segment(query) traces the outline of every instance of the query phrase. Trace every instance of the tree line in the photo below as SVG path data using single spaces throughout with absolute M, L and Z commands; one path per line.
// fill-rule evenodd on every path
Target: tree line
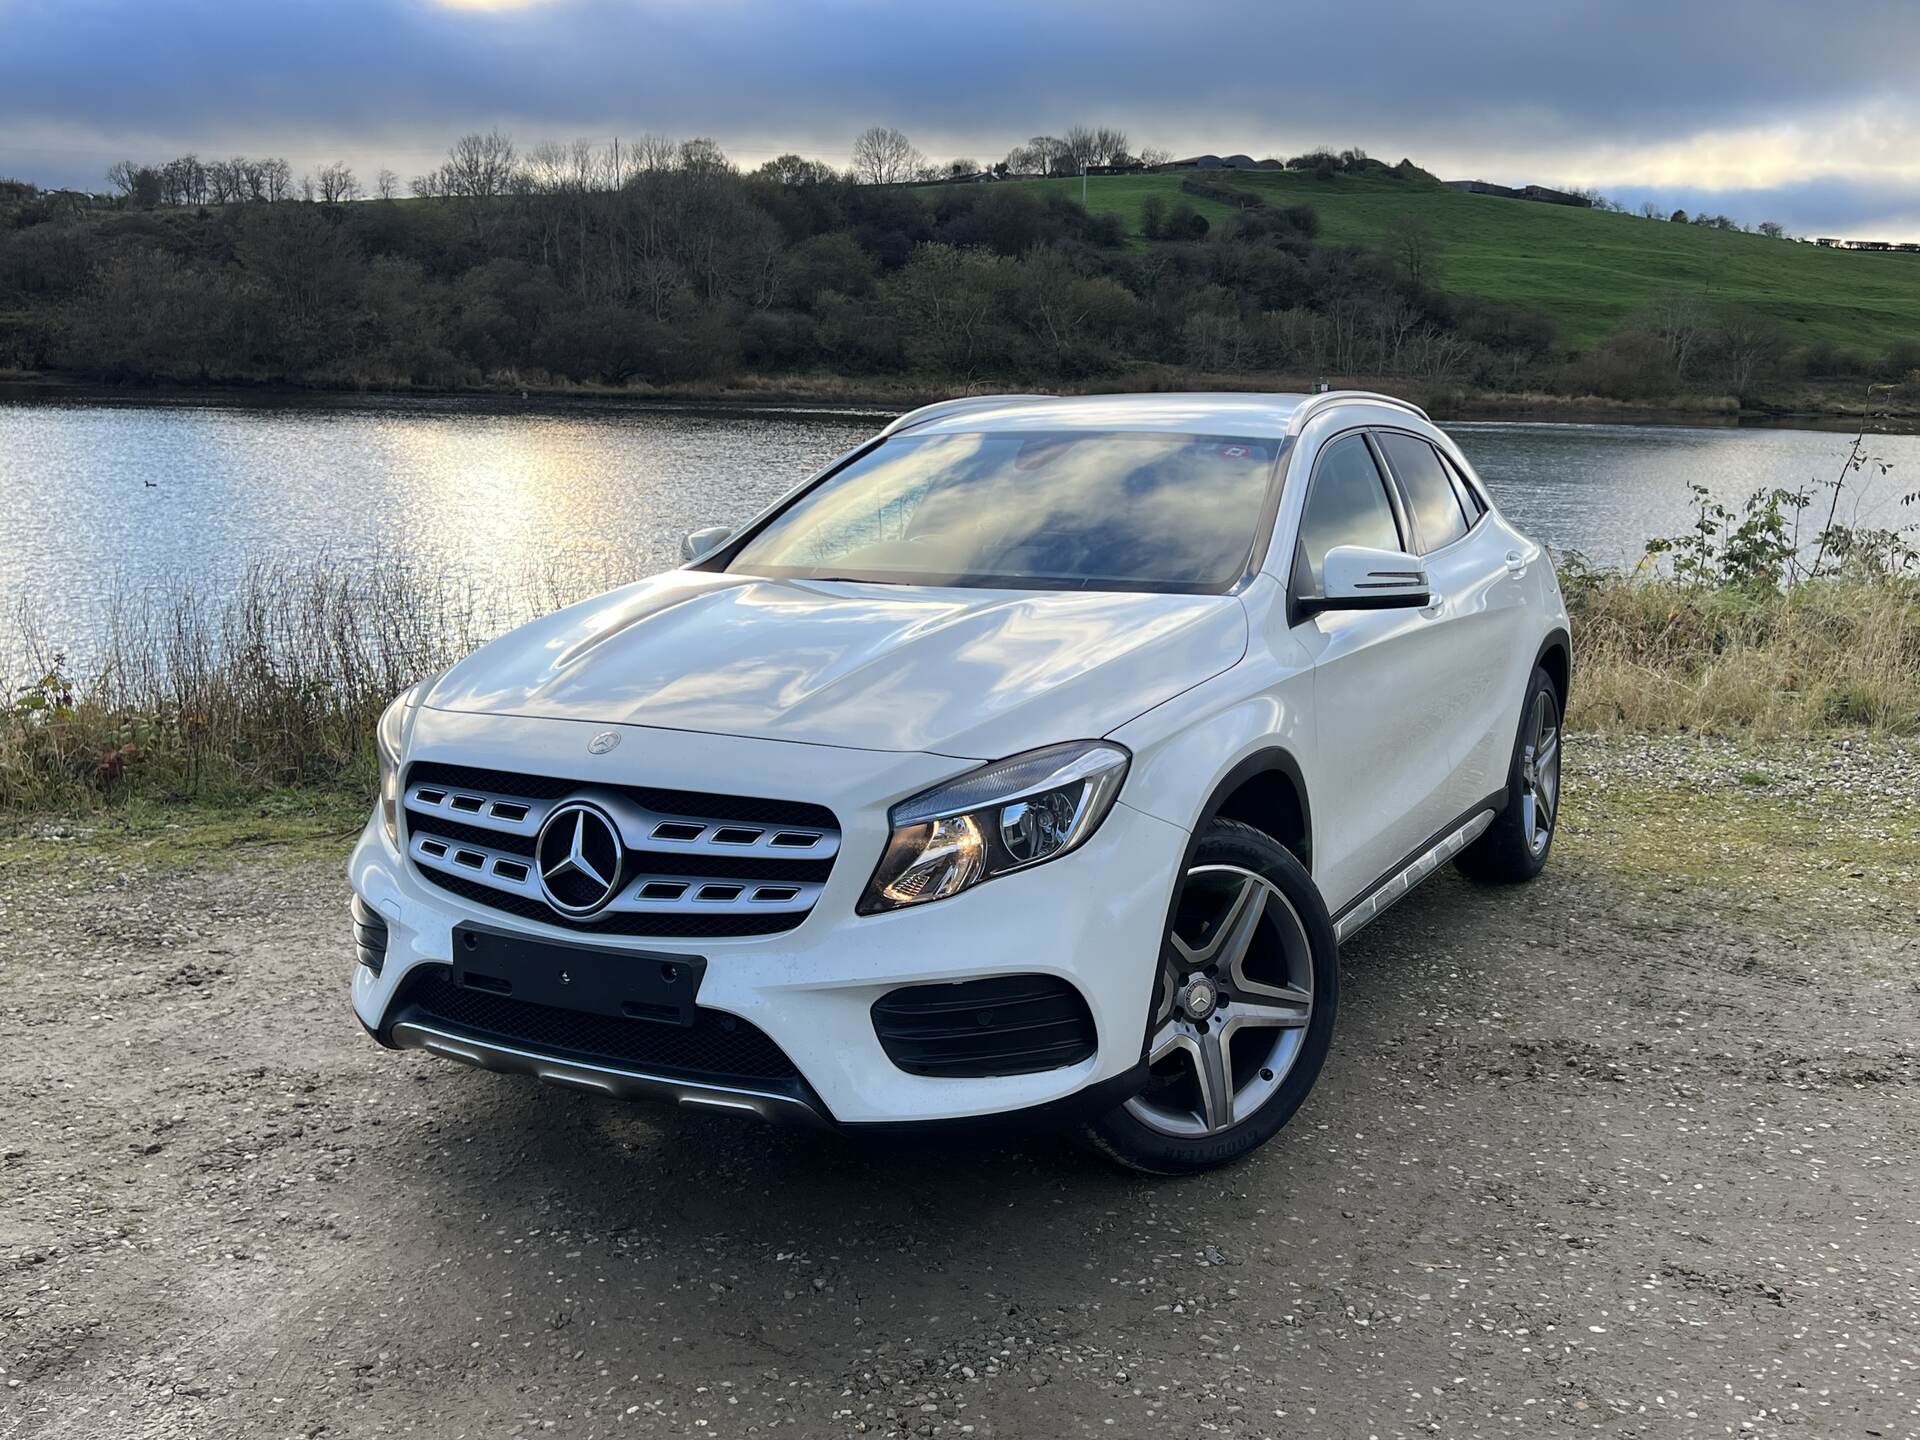
M 315 204 L 273 200 L 274 168 L 234 159 L 218 180 L 180 167 L 166 185 L 228 187 L 229 203 L 164 200 L 110 212 L 64 209 L 28 186 L 0 187 L 0 367 L 57 371 L 106 381 L 514 388 L 548 383 L 616 386 L 721 383 L 747 374 L 1043 384 L 1179 369 L 1205 375 L 1396 376 L 1455 386 L 1575 385 L 1602 393 L 1641 393 L 1650 384 L 1749 386 L 1802 362 L 1775 330 L 1726 311 L 1697 309 L 1684 324 L 1639 322 L 1593 355 L 1569 359 L 1548 318 L 1526 307 L 1445 293 L 1445 244 L 1417 219 L 1399 223 L 1377 249 L 1325 243 L 1311 206 L 1270 206 L 1260 194 L 1196 175 L 1182 192 L 1235 207 L 1212 224 L 1184 202 L 1147 214 L 1145 244 L 1132 244 L 1117 216 L 1091 214 L 1066 196 L 991 184 L 917 189 L 863 180 L 794 154 L 743 173 L 710 139 L 537 146 L 523 155 L 504 133 L 464 136 L 405 199 L 390 180 L 365 204 L 348 176 L 315 188 Z

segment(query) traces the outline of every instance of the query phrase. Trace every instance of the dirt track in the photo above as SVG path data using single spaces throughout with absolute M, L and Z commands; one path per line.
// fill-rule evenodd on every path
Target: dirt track
M 1067 1143 L 892 1148 L 621 1106 L 374 1047 L 345 1006 L 348 936 L 338 866 L 255 862 L 197 872 L 133 864 L 0 882 L 0 1436 L 674 1434 L 1451 1436 L 1489 1434 L 1913 1436 L 1920 1433 L 1920 952 L 1905 917 L 1734 903 L 1709 885 L 1647 885 L 1596 865 L 1575 832 L 1541 883 L 1498 893 L 1438 879 L 1349 947 L 1336 1055 L 1295 1126 L 1250 1162 L 1211 1179 L 1153 1183 L 1124 1178 Z

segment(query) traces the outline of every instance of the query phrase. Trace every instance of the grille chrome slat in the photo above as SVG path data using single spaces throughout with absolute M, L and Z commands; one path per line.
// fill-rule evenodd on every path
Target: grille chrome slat
M 571 783 L 530 776 L 423 764 L 404 791 L 408 854 L 424 875 L 475 900 L 568 929 L 626 935 L 764 934 L 796 926 L 819 901 L 841 844 L 831 813 L 819 806 L 588 782 Z M 628 855 L 617 893 L 600 911 L 568 916 L 549 901 L 534 854 L 536 838 L 556 809 L 574 800 L 588 801 L 614 823 Z
M 619 824 L 623 845 L 636 854 L 775 857 L 829 860 L 838 853 L 839 834 L 824 829 L 792 825 L 744 825 L 737 822 L 658 813 L 641 807 L 615 793 L 584 786 L 580 795 L 602 806 Z M 416 784 L 407 788 L 405 806 L 422 816 L 443 816 L 464 825 L 527 837 L 535 837 L 558 801 L 542 801 L 472 789 Z
M 816 903 L 824 887 L 820 883 L 735 881 L 644 872 L 630 877 L 602 913 L 671 914 L 700 913 L 806 913 Z M 447 846 L 427 834 L 414 835 L 409 848 L 415 861 L 424 867 L 461 875 L 494 888 L 544 902 L 545 897 L 538 879 L 522 857 L 473 845 Z M 643 894 L 650 887 L 679 887 L 675 895 Z M 706 898 L 717 889 L 737 892 L 727 898 Z
M 660 874 L 644 874 L 635 877 L 607 909 L 643 913 L 803 913 L 813 908 L 823 888 L 820 884 L 784 882 L 744 882 L 704 879 L 696 879 Z M 649 886 L 684 885 L 682 892 L 674 897 L 642 898 L 640 892 Z M 721 888 L 737 892 L 731 899 L 702 899 L 702 893 Z M 778 898 L 759 898 L 763 892 L 774 892 Z

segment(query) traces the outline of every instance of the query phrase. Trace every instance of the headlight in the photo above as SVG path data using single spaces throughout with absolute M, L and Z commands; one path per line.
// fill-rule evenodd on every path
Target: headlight
M 417 703 L 425 685 L 415 685 L 396 698 L 381 715 L 376 728 L 376 745 L 380 774 L 380 808 L 388 840 L 397 846 L 401 762 L 408 714 Z
M 1127 750 L 1108 742 L 1068 742 L 996 762 L 896 805 L 890 813 L 891 835 L 881 861 L 857 910 L 869 914 L 945 898 L 993 877 L 1059 857 L 1078 847 L 1094 832 L 1112 806 L 1131 759 Z

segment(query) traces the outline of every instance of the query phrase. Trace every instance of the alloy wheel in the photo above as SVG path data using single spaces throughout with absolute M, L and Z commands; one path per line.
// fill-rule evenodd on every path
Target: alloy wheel
M 1165 948 L 1148 1058 L 1152 1075 L 1148 1087 L 1124 1107 L 1135 1119 L 1162 1133 L 1193 1138 L 1219 1134 L 1250 1118 L 1276 1094 L 1301 1052 L 1313 1008 L 1313 960 L 1306 930 L 1294 908 L 1276 886 L 1254 871 L 1227 865 L 1200 865 L 1188 871 Z
M 1522 817 L 1525 835 L 1532 854 L 1538 856 L 1544 853 L 1551 839 L 1556 815 L 1560 775 L 1560 747 L 1557 708 L 1552 694 L 1543 688 L 1535 697 L 1522 756 Z

